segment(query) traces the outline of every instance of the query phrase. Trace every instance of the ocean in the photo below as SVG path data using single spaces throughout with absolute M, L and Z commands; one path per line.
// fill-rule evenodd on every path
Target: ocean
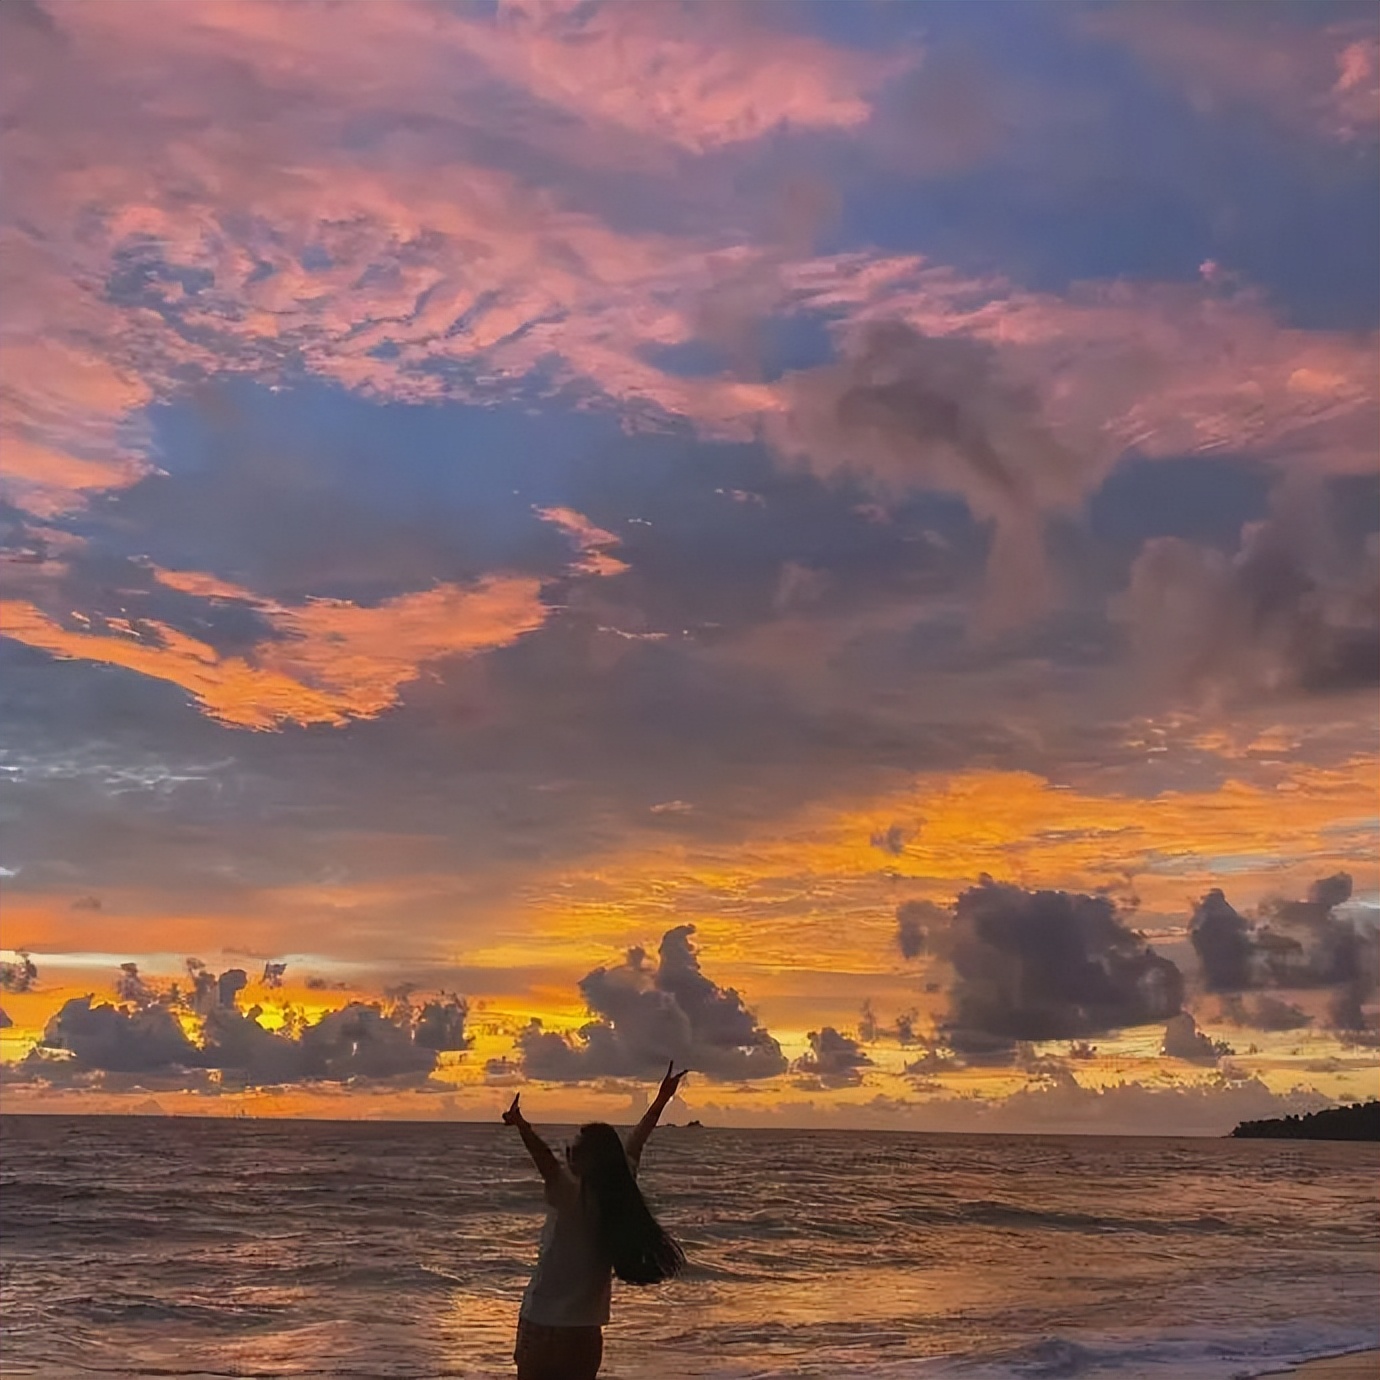
M 685 1245 L 691 1266 L 684 1278 L 652 1291 L 616 1285 L 604 1374 L 613 1380 L 808 1376 L 930 1380 L 1048 1377 L 1209 1380 L 1266 1373 L 1294 1360 L 1380 1345 L 1380 1145 L 1231 1140 L 1034 1138 L 663 1128 L 644 1156 L 643 1186 L 657 1213 Z M 500 1125 L 8 1116 L 0 1120 L 0 1375 L 56 1377 L 509 1377 L 516 1306 L 533 1260 L 541 1216 L 540 1186 L 515 1134 Z

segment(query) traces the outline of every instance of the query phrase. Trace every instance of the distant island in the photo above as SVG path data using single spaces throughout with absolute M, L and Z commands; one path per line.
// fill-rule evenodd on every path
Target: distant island
M 1231 1133 L 1231 1137 L 1363 1141 L 1380 1141 L 1380 1099 L 1343 1107 L 1332 1108 L 1305 1115 L 1289 1115 L 1282 1118 L 1242 1122 Z

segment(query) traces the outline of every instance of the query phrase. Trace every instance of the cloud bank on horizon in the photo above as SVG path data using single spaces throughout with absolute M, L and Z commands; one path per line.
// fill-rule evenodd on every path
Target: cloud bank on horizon
M 0 15 L 6 283 L 0 326 L 0 791 L 5 794 L 3 1072 L 12 1097 L 102 1110 L 155 1083 L 208 1106 L 230 1088 L 303 1109 L 475 1110 L 500 1081 L 615 1098 L 671 1056 L 717 1080 L 715 1115 L 908 1123 L 969 1098 L 997 1125 L 1184 1123 L 1359 1092 L 1376 1067 L 1376 688 L 1380 681 L 1380 267 L 1380 25 L 1363 4 L 1036 6 L 426 3 L 359 6 L 22 0 Z M 245 981 L 214 1004 L 196 952 Z

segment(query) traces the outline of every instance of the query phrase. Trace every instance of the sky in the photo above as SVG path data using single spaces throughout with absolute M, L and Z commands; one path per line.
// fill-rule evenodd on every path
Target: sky
M 484 1119 L 519 1089 L 534 1121 L 634 1115 L 668 1058 L 693 1069 L 670 1120 L 947 1130 L 1222 1133 L 1237 1121 L 1374 1095 L 1380 1070 L 1377 684 L 1380 680 L 1380 26 L 1372 4 L 984 3 L 489 0 L 485 3 L 15 0 L 3 8 L 0 731 L 0 1092 L 5 1110 Z

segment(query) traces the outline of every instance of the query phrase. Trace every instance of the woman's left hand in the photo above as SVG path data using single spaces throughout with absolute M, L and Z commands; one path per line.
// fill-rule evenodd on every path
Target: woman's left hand
M 510 1106 L 502 1115 L 502 1120 L 505 1125 L 518 1126 L 522 1124 L 524 1118 L 519 1105 L 520 1094 L 515 1094 Z
M 681 1082 L 690 1070 L 686 1069 L 678 1073 L 674 1072 L 674 1061 L 670 1061 L 667 1071 L 661 1082 L 658 1093 L 658 1100 L 664 1104 L 670 1102 L 676 1094 Z

